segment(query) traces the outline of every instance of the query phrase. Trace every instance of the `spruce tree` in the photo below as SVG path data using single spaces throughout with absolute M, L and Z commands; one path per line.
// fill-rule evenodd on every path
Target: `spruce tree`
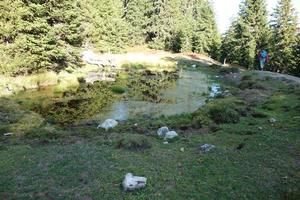
M 123 2 L 120 0 L 81 0 L 80 3 L 82 9 L 83 22 L 82 26 L 84 30 L 85 41 L 85 45 L 92 47 L 96 49 L 101 52 L 117 52 L 124 47 L 128 43 L 127 38 L 128 34 L 128 27 L 126 21 L 121 17 L 124 15 L 124 11 Z
M 292 72 L 296 66 L 295 67 L 297 57 L 295 49 L 297 48 L 297 18 L 295 10 L 292 6 L 291 0 L 280 0 L 272 15 L 274 19 L 271 21 L 272 31 L 273 31 L 272 48 L 271 66 L 270 70 L 284 72 Z
M 124 11 L 123 18 L 125 19 L 128 25 L 128 39 L 130 44 L 133 45 L 140 45 L 145 43 L 147 38 L 146 39 L 147 33 L 147 28 L 148 18 L 146 14 L 146 10 L 150 8 L 150 4 L 148 0 L 125 0 L 123 1 Z
M 2 73 L 21 74 L 33 73 L 42 70 L 53 70 L 57 71 L 68 66 L 79 66 L 79 55 L 75 48 L 81 46 L 81 37 L 79 29 L 80 24 L 80 20 L 77 16 L 78 11 L 78 7 L 73 0 L 59 1 L 61 0 L 43 1 L 36 1 L 30 0 L 26 1 L 16 0 L 10 1 L 6 0 L 1 2 L 0 7 L 1 10 L 0 19 L 1 28 L 0 33 L 0 69 Z M 65 13 L 61 11 L 65 9 Z
M 290 73 L 292 74 L 300 77 L 300 35 L 299 33 L 297 40 L 298 42 L 295 48 L 294 49 L 294 57 L 293 61 L 292 66 L 289 70 Z
M 235 29 L 239 26 L 237 26 L 237 22 L 238 21 L 234 20 L 227 31 L 226 32 L 223 36 L 222 40 L 221 51 L 221 61 L 225 63 L 227 62 L 232 63 L 237 63 L 238 65 L 238 59 L 236 58 L 240 57 L 239 53 L 239 46 L 240 44 L 238 38 L 238 31 Z
M 266 9 L 265 0 L 244 0 L 241 4 L 238 18 L 235 22 L 234 27 L 230 30 L 234 32 L 234 33 L 229 34 L 235 38 L 233 40 L 237 42 L 236 44 L 235 51 L 231 53 L 230 57 L 236 61 L 241 65 L 245 66 L 249 68 L 254 68 L 257 64 L 257 55 L 260 49 L 268 48 L 268 41 L 270 33 L 268 26 L 267 19 L 267 13 Z M 224 54 L 223 57 L 227 57 Z

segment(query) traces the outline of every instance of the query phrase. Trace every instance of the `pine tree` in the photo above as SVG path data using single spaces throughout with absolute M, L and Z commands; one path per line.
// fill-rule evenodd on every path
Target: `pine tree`
M 297 45 L 294 50 L 294 57 L 293 61 L 292 66 L 289 70 L 290 74 L 291 72 L 292 74 L 300 77 L 300 33 L 298 36 L 297 42 L 298 41 Z
M 126 21 L 128 25 L 128 39 L 130 44 L 132 45 L 143 44 L 146 42 L 147 30 L 148 17 L 146 15 L 146 10 L 149 9 L 150 5 L 151 5 L 148 0 L 124 0 L 123 3 L 124 9 L 124 13 L 123 17 Z
M 79 66 L 79 55 L 75 48 L 81 46 L 81 37 L 79 29 L 80 24 L 80 20 L 77 16 L 78 11 L 78 7 L 73 0 L 59 1 L 61 0 L 43 1 L 26 1 L 16 0 L 10 1 L 6 0 L 1 2 L 0 7 L 1 11 L 0 20 L 1 27 L 0 36 L 1 39 L 0 44 L 1 57 L 0 62 L 0 69 L 2 73 L 21 74 L 32 73 L 41 70 L 54 70 L 58 71 L 62 68 L 69 66 Z M 66 12 L 61 11 L 66 8 Z
M 280 0 L 279 3 L 275 9 L 274 13 L 272 15 L 274 18 L 271 23 L 272 27 L 273 35 L 272 45 L 271 70 L 275 71 L 286 72 L 292 72 L 295 67 L 296 59 L 295 50 L 297 47 L 297 18 L 295 10 L 292 6 L 291 0 Z
M 122 0 L 81 0 L 82 14 L 84 21 L 82 26 L 84 30 L 85 41 L 86 45 L 91 46 L 98 50 L 102 52 L 117 52 L 127 44 L 128 28 L 126 21 L 121 17 L 124 15 L 123 4 Z
M 221 52 L 221 61 L 225 63 L 227 62 L 232 63 L 238 63 L 238 59 L 236 58 L 240 57 L 239 53 L 239 46 L 240 44 L 238 39 L 238 31 L 235 29 L 239 26 L 237 26 L 237 22 L 238 21 L 234 20 L 231 25 L 227 31 L 224 35 L 222 39 Z
M 215 16 L 211 5 L 208 1 L 204 0 L 202 1 L 196 1 L 195 4 L 194 14 L 195 24 L 195 28 L 193 31 L 193 49 L 191 49 L 195 52 L 202 53 L 208 53 L 214 56 L 214 57 L 218 57 L 218 51 L 220 43 L 220 36 L 218 32 L 215 20 Z
M 241 4 L 238 18 L 235 22 L 234 27 L 230 30 L 234 32 L 230 34 L 234 37 L 233 41 L 237 42 L 234 52 L 232 52 L 230 57 L 241 65 L 245 66 L 249 68 L 253 68 L 257 63 L 257 54 L 261 48 L 262 49 L 268 48 L 268 44 L 269 36 L 270 35 L 267 20 L 267 13 L 266 9 L 265 0 L 244 0 Z M 224 54 L 223 57 L 227 57 Z

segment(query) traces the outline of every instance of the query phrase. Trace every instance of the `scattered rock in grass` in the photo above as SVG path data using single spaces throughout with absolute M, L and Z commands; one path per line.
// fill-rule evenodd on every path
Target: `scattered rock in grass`
M 180 151 L 183 152 L 186 150 L 182 147 L 181 149 L 180 147 Z
M 168 127 L 164 126 L 164 127 L 159 128 L 157 132 L 158 136 L 164 137 L 166 134 L 166 133 L 170 132 L 169 131 Z
M 118 122 L 116 120 L 112 119 L 109 119 L 105 120 L 102 124 L 98 125 L 97 129 L 102 128 L 106 130 L 113 128 L 115 128 L 118 124 Z
M 164 141 L 163 144 L 169 144 L 168 141 Z
M 170 131 L 166 133 L 164 139 L 165 140 L 170 140 L 175 138 L 179 136 L 178 135 L 175 131 Z
M 12 133 L 5 133 L 2 135 L 7 136 L 12 136 L 14 134 Z
M 245 147 L 245 143 L 243 143 L 239 144 L 236 148 L 236 150 L 240 150 Z
M 262 127 L 258 127 L 259 130 L 263 130 L 263 128 Z
M 200 147 L 201 152 L 206 153 L 216 148 L 216 146 L 214 145 L 209 144 L 205 144 L 201 146 Z
M 274 123 L 276 123 L 278 121 L 274 118 L 270 118 L 268 121 L 273 124 Z
M 124 191 L 132 191 L 137 189 L 144 188 L 146 186 L 147 178 L 143 177 L 135 176 L 134 177 L 132 173 L 127 173 L 125 176 L 125 177 L 122 184 L 124 189 Z
M 193 66 L 192 64 L 192 68 L 196 68 L 198 66 L 194 64 Z

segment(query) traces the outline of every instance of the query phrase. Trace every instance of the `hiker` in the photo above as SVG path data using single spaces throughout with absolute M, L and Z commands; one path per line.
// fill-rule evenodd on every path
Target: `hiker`
M 264 67 L 265 65 L 269 60 L 269 56 L 267 51 L 265 50 L 261 50 L 258 55 L 259 60 L 260 64 L 260 70 L 263 71 L 264 71 Z

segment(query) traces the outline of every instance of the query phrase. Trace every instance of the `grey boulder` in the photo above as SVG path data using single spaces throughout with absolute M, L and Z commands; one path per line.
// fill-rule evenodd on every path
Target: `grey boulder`
M 115 128 L 118 124 L 118 122 L 116 120 L 112 119 L 108 119 L 106 120 L 97 127 L 98 129 L 101 128 L 105 129 L 106 130 L 113 128 Z
M 122 183 L 124 190 L 125 191 L 132 191 L 137 189 L 144 188 L 146 186 L 147 178 L 143 177 L 135 176 L 131 173 L 127 173 L 125 176 L 125 177 Z
M 169 131 L 168 127 L 164 126 L 164 127 L 159 128 L 157 132 L 157 135 L 163 137 L 167 134 L 166 133 L 170 132 Z
M 209 144 L 205 144 L 201 146 L 200 147 L 201 152 L 205 153 L 210 151 L 216 148 L 216 146 L 214 145 Z

